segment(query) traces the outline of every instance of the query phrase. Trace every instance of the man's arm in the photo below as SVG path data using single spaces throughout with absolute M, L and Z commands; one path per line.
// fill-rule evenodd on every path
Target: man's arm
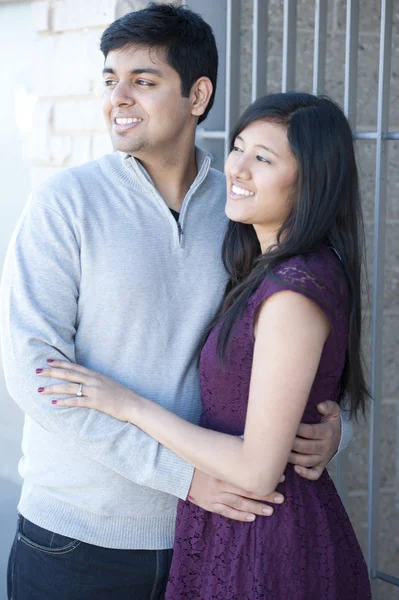
M 353 436 L 353 427 L 345 404 L 341 410 L 337 403 L 330 401 L 325 401 L 316 406 L 322 417 L 321 423 L 312 425 L 300 424 L 289 459 L 294 466 L 297 473 L 307 479 L 317 480 L 327 465 L 336 455 L 347 447 Z
M 35 369 L 46 365 L 46 361 L 49 357 L 75 361 L 75 340 L 80 279 L 80 254 L 78 225 L 75 233 L 58 211 L 47 204 L 47 198 L 42 196 L 30 200 L 12 238 L 4 267 L 1 296 L 1 317 L 2 351 L 6 381 L 10 394 L 23 411 L 44 428 L 69 444 L 73 443 L 83 452 L 131 481 L 183 498 L 187 497 L 193 474 L 191 466 L 136 427 L 95 411 L 83 410 L 58 411 L 37 392 L 38 380 Z

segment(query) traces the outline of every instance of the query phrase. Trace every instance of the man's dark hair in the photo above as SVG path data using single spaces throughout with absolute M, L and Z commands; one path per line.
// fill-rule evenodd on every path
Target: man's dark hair
M 160 4 L 152 1 L 147 8 L 126 14 L 115 21 L 104 31 L 101 39 L 100 48 L 106 58 L 109 52 L 131 45 L 140 45 L 150 48 L 161 48 L 165 49 L 168 64 L 176 70 L 181 80 L 181 92 L 183 97 L 189 97 L 192 86 L 200 77 L 208 77 L 213 85 L 213 92 L 205 112 L 199 119 L 199 123 L 205 119 L 213 104 L 217 84 L 218 54 L 214 36 L 211 26 L 205 22 L 201 16 L 185 6 L 175 6 L 171 4 Z

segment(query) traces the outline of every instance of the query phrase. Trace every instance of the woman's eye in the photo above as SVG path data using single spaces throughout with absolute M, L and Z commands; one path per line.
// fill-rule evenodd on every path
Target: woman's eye
M 259 155 L 256 156 L 258 157 L 256 157 L 258 161 L 263 162 L 269 164 L 271 164 L 271 161 L 267 159 L 266 158 Z
M 241 150 L 238 146 L 233 145 L 232 147 L 232 151 L 237 152 L 242 152 L 242 148 Z

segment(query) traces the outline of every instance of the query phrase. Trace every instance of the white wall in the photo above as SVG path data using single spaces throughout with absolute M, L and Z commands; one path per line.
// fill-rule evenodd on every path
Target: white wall
M 31 61 L 34 38 L 30 2 L 0 4 L 0 53 L 2 65 L 2 88 L 0 96 L 0 121 L 1 143 L 0 168 L 0 265 L 2 265 L 9 240 L 29 193 L 29 137 L 25 132 L 29 130 L 32 98 L 31 94 L 32 86 L 31 76 L 32 66 Z M 20 445 L 23 416 L 21 411 L 8 395 L 5 385 L 2 371 L 0 369 L 0 403 L 1 409 L 0 432 L 0 477 L 18 481 L 17 464 L 21 454 Z

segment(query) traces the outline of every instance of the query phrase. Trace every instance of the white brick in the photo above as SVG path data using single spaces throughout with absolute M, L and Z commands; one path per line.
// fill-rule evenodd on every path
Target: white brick
M 52 36 L 37 36 L 33 49 L 32 74 L 33 91 L 36 96 L 50 96 L 50 92 L 52 79 L 52 65 L 55 52 L 55 38 Z
M 72 141 L 70 137 L 62 136 L 52 136 L 50 140 L 50 159 L 53 164 L 57 166 L 68 166 L 69 162 L 72 152 Z
M 108 134 L 97 134 L 93 136 L 92 155 L 92 159 L 96 159 L 106 154 L 112 153 L 114 149 L 113 148 L 110 138 Z
M 33 192 L 40 184 L 46 180 L 51 176 L 63 170 L 61 168 L 49 166 L 35 166 L 30 171 L 30 178 L 31 188 Z
M 36 160 L 44 162 L 48 162 L 50 159 L 50 130 L 52 114 L 52 103 L 44 100 L 39 100 L 34 107 L 33 117 L 32 138 L 33 154 Z
M 92 143 L 91 136 L 78 136 L 73 138 L 72 145 L 72 152 L 69 163 L 70 166 L 77 166 L 85 163 L 91 160 L 91 151 Z
M 130 12 L 140 10 L 145 8 L 148 4 L 147 0 L 118 0 L 115 13 L 115 17 L 118 18 Z
M 31 7 L 32 13 L 32 17 L 33 25 L 34 29 L 38 32 L 45 32 L 49 30 L 49 19 L 50 5 L 49 1 L 45 0 L 40 0 L 42 1 L 33 2 Z
M 102 77 L 103 57 L 99 49 L 99 31 L 92 30 L 84 32 L 76 32 L 53 36 L 40 36 L 35 45 L 35 58 L 34 63 L 36 94 L 40 96 L 62 96 L 88 94 L 97 89 Z
M 78 99 L 60 100 L 54 103 L 54 131 L 57 133 L 70 133 L 75 132 L 79 133 L 92 132 L 105 132 L 105 124 L 101 108 L 101 100 L 95 96 L 82 99 Z
M 61 167 L 67 167 L 78 166 L 91 160 L 91 135 L 73 137 L 69 136 L 53 136 L 50 141 L 50 149 L 51 161 L 54 166 Z
M 62 31 L 76 29 L 83 29 L 89 27 L 93 27 L 108 26 L 115 18 L 115 10 L 116 0 L 55 0 L 53 7 L 53 31 Z

